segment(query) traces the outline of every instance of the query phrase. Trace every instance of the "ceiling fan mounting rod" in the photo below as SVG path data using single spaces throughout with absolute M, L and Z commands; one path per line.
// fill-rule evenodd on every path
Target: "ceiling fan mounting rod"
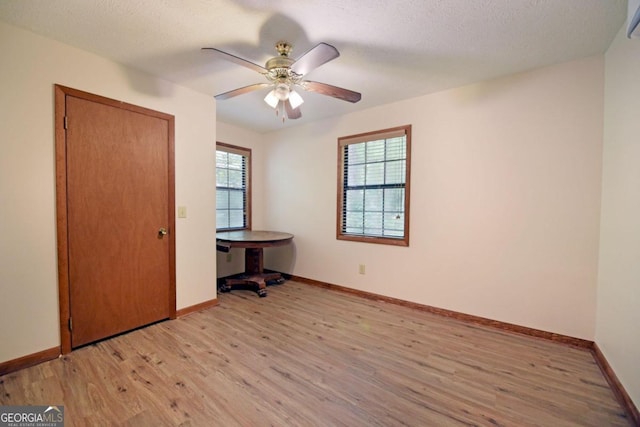
M 290 54 L 293 48 L 288 42 L 283 41 L 279 41 L 276 45 L 275 47 L 280 56 L 288 57 Z

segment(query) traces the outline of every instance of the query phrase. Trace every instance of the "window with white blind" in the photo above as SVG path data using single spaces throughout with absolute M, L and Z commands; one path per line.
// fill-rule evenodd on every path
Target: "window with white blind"
M 218 142 L 216 146 L 216 227 L 218 231 L 251 229 L 251 177 L 250 173 L 251 155 L 251 150 L 244 148 Z
M 343 240 L 349 240 L 405 246 L 409 246 L 409 201 L 411 125 L 339 138 L 338 143 L 339 156 L 338 187 L 337 238 Z

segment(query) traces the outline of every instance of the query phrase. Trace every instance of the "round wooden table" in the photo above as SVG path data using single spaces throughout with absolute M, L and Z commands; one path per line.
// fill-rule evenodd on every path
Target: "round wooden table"
M 220 232 L 216 234 L 217 245 L 217 249 L 227 253 L 230 248 L 245 248 L 245 271 L 241 276 L 227 279 L 220 289 L 221 292 L 229 292 L 234 285 L 257 285 L 257 292 L 260 297 L 266 297 L 267 293 L 266 289 L 267 281 L 273 281 L 282 283 L 283 279 L 281 273 L 265 273 L 263 265 L 263 249 L 267 247 L 283 246 L 290 243 L 294 236 L 288 233 L 272 231 L 239 230 L 235 231 Z

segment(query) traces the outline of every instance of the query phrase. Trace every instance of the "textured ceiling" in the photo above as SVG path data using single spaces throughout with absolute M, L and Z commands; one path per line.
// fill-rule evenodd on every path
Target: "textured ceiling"
M 281 39 L 294 44 L 292 56 L 296 58 L 320 42 L 332 43 L 342 55 L 308 74 L 309 79 L 361 92 L 363 101 L 353 104 L 313 93 L 303 92 L 302 118 L 282 123 L 262 100 L 268 89 L 217 102 L 218 119 L 262 132 L 295 125 L 438 91 L 490 78 L 604 52 L 625 20 L 627 0 L 279 0 L 0 0 L 0 19 L 15 25 L 145 71 L 206 94 L 214 95 L 243 86 L 264 81 L 264 77 L 250 70 L 201 52 L 200 47 L 215 47 L 261 65 L 276 53 L 273 46 Z

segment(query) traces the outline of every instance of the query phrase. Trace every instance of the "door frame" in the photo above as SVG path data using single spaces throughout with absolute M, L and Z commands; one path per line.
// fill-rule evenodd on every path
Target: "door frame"
M 114 107 L 166 120 L 168 124 L 168 175 L 169 261 L 169 297 L 170 319 L 176 319 L 176 273 L 175 250 L 175 162 L 174 147 L 175 117 L 171 115 L 60 85 L 54 84 L 55 115 L 55 156 L 56 178 L 56 217 L 57 239 L 58 277 L 59 311 L 59 320 L 61 344 L 60 350 L 63 355 L 72 351 L 71 332 L 69 323 L 70 312 L 69 254 L 68 239 L 67 190 L 67 164 L 65 119 L 66 115 L 66 99 L 68 95 Z

